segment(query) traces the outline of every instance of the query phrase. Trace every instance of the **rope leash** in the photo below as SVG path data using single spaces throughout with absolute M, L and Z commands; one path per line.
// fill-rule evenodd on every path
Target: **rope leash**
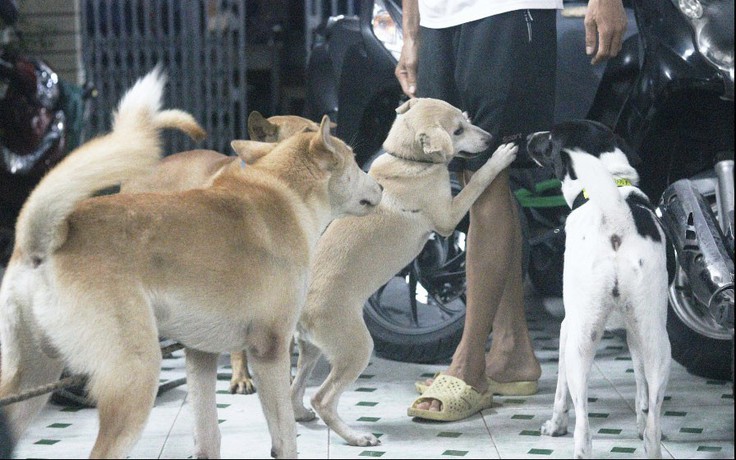
M 73 386 L 81 386 L 85 384 L 87 379 L 86 375 L 78 374 L 61 379 L 56 382 L 44 385 L 13 395 L 4 398 L 0 398 L 0 407 L 29 399 L 58 390 Z M 181 378 L 169 382 L 159 387 L 157 396 L 167 390 L 186 383 L 186 378 Z M 184 348 L 184 346 L 178 343 L 174 343 L 161 348 L 162 357 Z M 88 399 L 65 391 L 64 397 L 68 398 L 81 405 L 91 405 Z

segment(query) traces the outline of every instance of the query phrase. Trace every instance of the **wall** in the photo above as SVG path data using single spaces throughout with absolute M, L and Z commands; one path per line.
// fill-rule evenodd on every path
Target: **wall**
M 20 10 L 19 21 L 16 28 L 22 32 L 29 54 L 43 59 L 56 71 L 60 78 L 71 82 L 80 83 L 84 81 L 84 74 L 81 57 L 80 16 L 79 12 L 80 0 L 18 0 L 18 6 Z

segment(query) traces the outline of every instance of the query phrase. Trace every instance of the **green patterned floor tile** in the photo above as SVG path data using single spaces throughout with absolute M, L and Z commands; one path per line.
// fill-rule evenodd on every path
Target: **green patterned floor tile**
M 229 390 L 218 390 L 217 389 L 216 394 L 231 394 Z
M 524 430 L 520 432 L 519 435 L 524 436 L 541 436 L 541 432 L 538 430 Z
M 61 441 L 59 440 L 46 439 L 42 439 L 38 441 L 33 444 L 40 445 L 53 445 Z
M 663 415 L 666 416 L 684 417 L 685 416 L 687 415 L 687 412 L 681 411 L 665 411 Z
M 591 397 L 587 398 L 587 399 L 589 403 L 597 402 L 598 400 L 598 398 L 594 397 Z
M 362 451 L 359 455 L 359 456 L 376 457 L 380 457 L 384 455 L 386 453 L 383 451 Z
M 624 348 L 623 346 L 617 345 L 609 345 L 605 347 L 605 348 L 609 350 L 623 350 Z
M 526 399 L 510 398 L 509 399 L 505 399 L 501 401 L 504 403 L 511 404 L 522 404 L 526 403 Z
M 419 376 L 422 378 L 434 378 L 435 374 L 436 373 L 423 373 Z
M 698 428 L 682 427 L 680 430 L 681 434 L 682 433 L 699 434 L 703 432 L 703 428 Z
M 633 359 L 629 356 L 619 356 L 614 358 L 616 359 L 614 360 L 621 361 L 630 361 Z
M 606 413 L 599 413 L 591 412 L 588 414 L 589 418 L 608 418 L 610 414 Z
M 734 399 L 734 395 L 732 394 L 724 394 L 720 397 L 723 399 Z
M 458 438 L 463 434 L 459 432 L 441 432 L 437 434 L 437 437 Z
M 374 377 L 376 375 L 368 374 L 362 374 L 358 377 L 362 379 L 370 379 Z
M 376 388 L 364 387 L 360 387 L 355 390 L 357 392 L 372 392 L 376 391 Z
M 358 417 L 357 421 L 370 422 L 376 422 L 381 419 L 379 418 L 381 417 L 368 417 L 364 416 L 359 418 Z
M 218 424 L 220 424 L 226 421 L 226 419 L 218 419 Z
M 47 428 L 66 428 L 72 425 L 70 424 L 72 423 L 53 423 L 49 425 L 48 424 Z
M 82 406 L 68 406 L 70 407 L 65 407 L 59 410 L 62 412 L 77 412 L 82 410 L 86 408 Z
M 634 453 L 636 450 L 636 448 L 624 447 L 613 447 L 610 452 L 615 453 Z
M 633 368 L 629 368 L 624 372 L 629 373 L 634 373 L 634 369 Z
M 530 420 L 534 418 L 534 415 L 520 414 L 516 414 L 511 417 L 511 419 L 513 419 Z
M 463 456 L 467 455 L 468 451 L 454 450 L 447 450 L 442 453 L 442 455 L 451 456 Z
M 528 454 L 537 455 L 551 455 L 554 451 L 550 449 L 546 449 L 532 448 L 527 452 Z
M 697 451 L 702 452 L 719 452 L 723 449 L 722 448 L 718 446 L 699 446 L 697 450 Z
M 357 403 L 356 406 L 362 406 L 373 407 L 377 405 L 379 403 L 377 402 L 365 401 L 361 401 Z
M 622 431 L 622 429 L 602 428 L 598 430 L 598 433 L 603 434 L 610 434 L 617 435 L 621 433 Z
M 229 407 L 230 405 L 231 404 L 222 403 L 218 403 L 217 406 L 217 408 L 223 409 Z

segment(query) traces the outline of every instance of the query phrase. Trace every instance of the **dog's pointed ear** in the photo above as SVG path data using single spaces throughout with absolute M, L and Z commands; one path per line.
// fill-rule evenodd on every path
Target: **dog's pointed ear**
M 453 145 L 451 137 L 444 129 L 439 126 L 429 126 L 417 132 L 414 139 L 419 143 L 424 153 L 429 156 L 435 161 L 443 162 L 448 156 L 453 154 Z
M 328 115 L 324 115 L 320 124 L 319 130 L 314 136 L 309 145 L 309 150 L 318 165 L 322 169 L 330 171 L 336 169 L 340 164 L 341 158 L 336 146 L 337 139 L 332 137 L 330 133 L 330 120 Z
M 252 111 L 249 115 L 247 124 L 248 126 L 248 131 L 250 139 L 254 141 L 267 142 L 276 141 L 278 134 L 278 126 L 270 122 L 258 111 Z
M 403 114 L 405 113 L 411 108 L 415 105 L 418 100 L 417 98 L 411 98 L 405 102 L 395 109 L 396 114 Z
M 249 164 L 251 164 L 271 152 L 277 144 L 276 143 L 242 140 L 233 140 L 230 145 L 240 159 Z

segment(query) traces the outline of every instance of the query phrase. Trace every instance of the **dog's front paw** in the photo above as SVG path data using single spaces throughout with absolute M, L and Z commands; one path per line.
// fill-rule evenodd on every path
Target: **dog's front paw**
M 233 378 L 230 383 L 229 389 L 231 394 L 242 394 L 246 395 L 255 393 L 256 391 L 253 381 L 249 378 Z
M 513 143 L 501 144 L 492 155 L 490 161 L 494 164 L 501 169 L 508 167 L 516 158 L 518 151 L 518 146 Z
M 541 427 L 540 431 L 542 435 L 551 436 L 555 437 L 560 436 L 567 434 L 567 426 L 558 423 L 554 423 L 553 420 L 547 420 Z

